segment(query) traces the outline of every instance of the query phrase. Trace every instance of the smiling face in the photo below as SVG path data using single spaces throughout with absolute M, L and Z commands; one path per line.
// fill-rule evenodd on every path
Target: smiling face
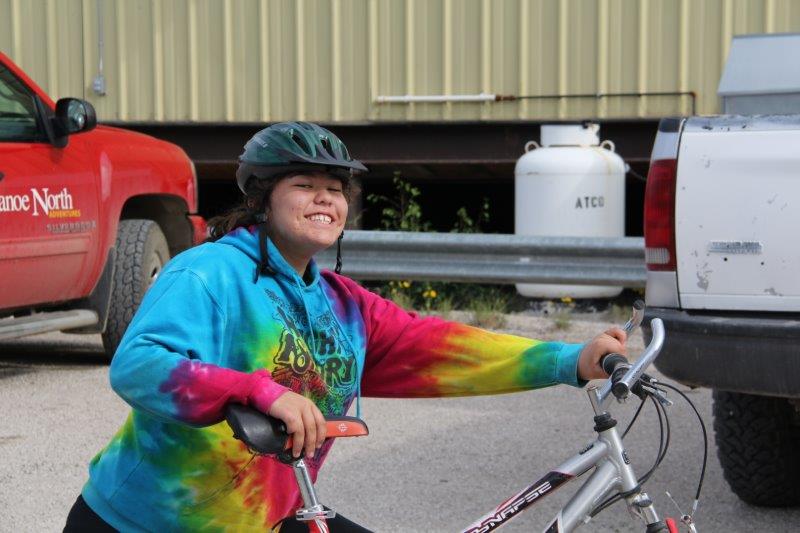
M 335 243 L 344 228 L 348 211 L 347 199 L 344 194 L 341 180 L 335 178 L 324 172 L 298 174 L 281 180 L 276 185 L 270 196 L 268 216 L 269 223 L 268 235 L 287 261 L 302 275 L 308 262 L 313 255 Z

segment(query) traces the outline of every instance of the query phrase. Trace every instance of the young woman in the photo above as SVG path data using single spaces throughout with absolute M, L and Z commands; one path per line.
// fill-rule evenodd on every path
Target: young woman
M 311 123 L 281 123 L 258 132 L 246 145 L 236 176 L 245 197 L 243 205 L 226 216 L 212 220 L 212 241 L 189 250 L 172 259 L 148 291 L 109 368 L 112 387 L 132 408 L 126 423 L 90 464 L 90 476 L 68 519 L 66 531 L 110 530 L 145 531 L 302 530 L 305 526 L 290 518 L 301 502 L 291 468 L 270 457 L 254 456 L 233 435 L 222 415 L 228 402 L 243 403 L 283 420 L 293 437 L 295 457 L 305 453 L 313 478 L 330 450 L 322 415 L 343 415 L 357 396 L 400 397 L 435 397 L 507 393 L 563 383 L 580 386 L 587 380 L 606 376 L 597 361 L 608 352 L 625 353 L 625 332 L 612 328 L 585 345 L 546 342 L 495 333 L 432 317 L 423 318 L 405 311 L 340 274 L 341 254 L 335 272 L 318 270 L 312 255 L 340 241 L 347 216 L 351 174 L 367 170 L 332 132 Z M 328 521 L 331 531 L 366 531 L 341 517 Z

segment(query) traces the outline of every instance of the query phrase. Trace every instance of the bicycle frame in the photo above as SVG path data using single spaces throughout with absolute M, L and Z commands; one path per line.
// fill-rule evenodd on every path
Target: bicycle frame
M 485 533 L 493 531 L 571 480 L 581 476 L 594 468 L 593 472 L 546 528 L 547 533 L 570 532 L 591 519 L 590 513 L 610 496 L 618 495 L 626 500 L 630 512 L 644 520 L 649 533 L 669 530 L 675 531 L 674 524 L 667 525 L 660 521 L 651 500 L 643 490 L 629 460 L 621 438 L 616 428 L 617 422 L 605 408 L 613 396 L 622 402 L 632 392 L 643 394 L 636 387 L 643 373 L 656 358 L 664 341 L 663 321 L 655 317 L 651 322 L 653 338 L 639 359 L 632 365 L 624 364 L 623 356 L 615 355 L 618 360 L 604 368 L 611 376 L 599 387 L 590 387 L 587 391 L 594 413 L 596 439 L 578 453 L 465 529 L 462 533 Z M 296 511 L 296 518 L 306 523 L 312 533 L 326 533 L 328 529 L 326 519 L 335 517 L 335 512 L 324 508 L 319 502 L 303 458 L 293 459 L 284 453 L 290 446 L 282 423 L 246 407 L 231 405 L 226 415 L 236 437 L 241 439 L 258 452 L 266 454 L 284 454 L 283 461 L 292 466 L 303 501 L 303 507 Z M 367 435 L 368 431 L 362 421 L 353 418 L 357 431 L 347 431 L 350 426 L 344 423 L 350 417 L 337 417 L 332 423 L 345 436 Z M 636 302 L 632 319 L 623 328 L 629 332 L 639 324 L 643 315 L 644 305 Z M 668 404 L 665 398 L 650 390 L 649 396 Z
M 540 479 L 500 505 L 465 529 L 461 533 L 486 533 L 497 529 L 522 512 L 568 482 L 595 468 L 595 470 L 561 510 L 545 531 L 549 533 L 572 531 L 580 525 L 589 521 L 589 512 L 608 496 L 618 493 L 624 494 L 630 511 L 643 519 L 647 525 L 658 523 L 659 518 L 648 495 L 642 491 L 616 427 L 616 422 L 605 408 L 610 399 L 610 386 L 607 381 L 602 388 L 591 387 L 587 390 L 595 415 L 595 429 L 599 436 L 580 452 Z M 654 338 L 632 370 L 640 374 L 657 355 L 663 342 L 663 325 L 659 319 L 653 319 Z

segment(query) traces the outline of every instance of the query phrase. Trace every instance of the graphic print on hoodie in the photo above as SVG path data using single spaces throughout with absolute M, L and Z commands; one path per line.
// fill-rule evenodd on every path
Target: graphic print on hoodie
M 344 415 L 360 388 L 364 395 L 388 397 L 426 397 L 489 394 L 532 389 L 562 382 L 578 386 L 576 367 L 581 346 L 539 341 L 495 333 L 430 317 L 420 318 L 375 295 L 344 276 L 319 271 L 312 260 L 304 280 L 291 268 L 271 242 L 266 243 L 274 274 L 253 278 L 260 255 L 255 229 L 238 228 L 215 243 L 204 244 L 178 255 L 167 265 L 148 292 L 121 343 L 110 368 L 111 386 L 133 408 L 125 424 L 90 464 L 90 475 L 82 493 L 89 506 L 111 525 L 123 531 L 216 531 L 273 528 L 281 519 L 292 514 L 301 501 L 292 469 L 271 457 L 253 457 L 222 419 L 228 402 L 252 405 L 264 410 L 287 388 L 311 398 L 326 415 Z M 309 464 L 313 480 L 329 451 L 332 441 L 328 441 Z
M 265 288 L 265 293 L 275 306 L 273 318 L 283 326 L 271 373 L 273 381 L 289 389 L 304 395 L 313 401 L 323 413 L 344 413 L 356 386 L 357 366 L 356 355 L 349 343 L 345 343 L 338 323 L 329 311 L 314 318 L 314 327 L 310 330 L 304 325 L 305 315 L 302 307 L 295 305 L 284 306 L 277 295 Z

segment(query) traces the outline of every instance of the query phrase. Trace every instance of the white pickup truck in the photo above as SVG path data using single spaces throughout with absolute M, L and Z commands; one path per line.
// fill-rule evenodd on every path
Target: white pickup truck
M 668 338 L 656 365 L 663 374 L 687 385 L 714 388 L 714 427 L 718 454 L 726 480 L 737 495 L 748 503 L 766 506 L 800 506 L 800 474 L 800 115 L 729 116 L 672 118 L 661 120 L 652 155 L 645 197 L 645 239 L 647 270 L 646 297 L 649 315 L 663 318 Z

